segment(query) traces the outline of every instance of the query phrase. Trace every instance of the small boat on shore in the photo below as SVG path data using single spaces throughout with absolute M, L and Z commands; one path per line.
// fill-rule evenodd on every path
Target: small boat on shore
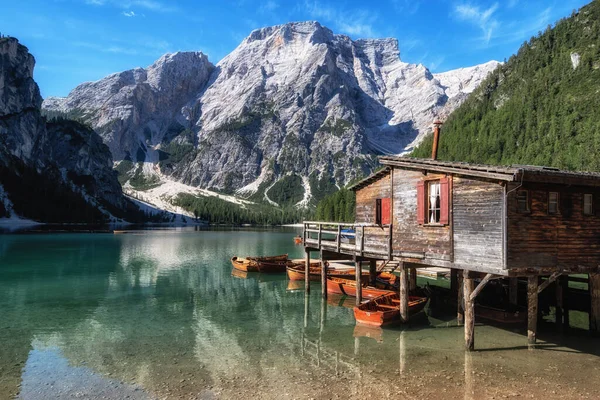
M 401 322 L 400 313 L 400 300 L 399 293 L 393 292 L 370 300 L 358 306 L 354 307 L 354 315 L 357 323 L 366 325 L 379 327 Z M 414 296 L 409 296 L 408 306 L 409 315 L 411 316 L 423 310 L 428 300 L 428 297 Z
M 328 277 L 327 282 L 327 294 L 344 295 L 354 297 L 356 297 L 356 281 L 351 279 L 347 279 L 335 277 Z M 394 293 L 395 291 L 369 286 L 367 286 L 368 282 L 368 277 L 362 288 L 362 298 L 367 298 L 367 299 L 379 297 L 388 294 Z

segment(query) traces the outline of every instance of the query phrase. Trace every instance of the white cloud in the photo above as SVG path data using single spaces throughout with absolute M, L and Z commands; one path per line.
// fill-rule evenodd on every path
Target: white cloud
M 497 20 L 492 16 L 498 8 L 498 3 L 494 3 L 492 6 L 486 9 L 482 9 L 478 6 L 467 4 L 456 5 L 454 11 L 457 18 L 475 25 L 479 27 L 483 33 L 482 40 L 487 45 L 492 37 L 494 31 L 499 25 Z
M 260 7 L 260 11 L 263 12 L 272 12 L 276 10 L 280 6 L 279 3 L 273 0 L 271 0 L 264 2 Z
M 134 11 L 128 11 L 130 12 L 124 11 L 122 14 L 127 17 L 135 17 L 136 15 Z
M 175 6 L 166 4 L 162 2 L 154 0 L 85 0 L 86 4 L 97 6 L 111 5 L 123 9 L 130 9 L 135 7 L 142 8 L 152 11 L 159 12 L 174 12 L 179 10 L 179 8 Z
M 374 25 L 378 17 L 377 15 L 369 11 L 365 10 L 341 11 L 339 7 L 331 7 L 315 0 L 305 0 L 304 6 L 304 10 L 310 17 L 318 20 L 324 24 L 332 24 L 331 28 L 342 33 L 361 38 L 373 38 L 378 36 Z

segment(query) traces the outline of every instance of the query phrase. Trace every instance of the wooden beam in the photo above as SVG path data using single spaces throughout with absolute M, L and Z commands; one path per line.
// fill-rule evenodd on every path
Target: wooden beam
M 600 274 L 596 273 L 597 274 L 589 274 L 589 289 L 591 302 L 589 318 L 589 327 L 591 335 L 596 337 L 600 336 Z
M 561 279 L 561 277 L 559 277 L 556 282 L 555 287 L 556 304 L 555 313 L 555 322 L 557 330 L 561 331 L 563 326 L 563 289 Z
M 562 275 L 562 272 L 555 272 L 538 287 L 538 294 L 542 292 L 545 289 L 552 283 L 560 276 Z
M 453 268 L 451 270 L 450 278 L 450 282 L 451 294 L 455 296 L 459 295 L 458 294 L 458 270 Z
M 461 270 L 457 276 L 457 284 L 458 288 L 457 297 L 457 323 L 459 326 L 464 324 L 464 280 L 463 276 L 464 276 Z
M 535 345 L 536 341 L 537 329 L 538 307 L 538 276 L 529 276 L 528 279 L 528 345 Z
M 310 262 L 311 264 L 310 251 L 306 249 L 305 266 L 305 292 L 308 293 L 310 292 Z
M 341 234 L 342 226 L 343 225 L 338 225 L 336 240 L 337 244 L 337 252 L 341 251 L 340 250 L 341 244 L 341 240 L 342 232 Z
M 514 277 L 513 278 L 509 278 L 509 303 L 512 305 L 518 305 L 518 278 Z
M 371 286 L 375 286 L 376 282 L 377 271 L 377 267 L 376 260 L 371 259 L 370 261 L 369 259 L 369 272 L 370 284 Z
M 570 294 L 569 285 L 569 276 L 567 275 L 560 278 L 561 282 L 563 301 L 563 330 L 565 331 L 570 328 L 570 319 L 569 306 L 570 308 L 569 299 L 569 292 Z
M 322 250 L 320 254 L 321 260 L 321 276 L 322 296 L 323 298 L 327 298 L 327 262 L 325 258 L 325 254 Z
M 465 347 L 468 352 L 474 350 L 474 335 L 475 333 L 474 328 L 475 322 L 473 294 L 474 290 L 474 280 L 466 269 L 463 274 L 463 290 L 465 306 L 464 308 L 465 312 L 464 317 L 465 341 Z
M 361 261 L 355 261 L 355 266 L 356 288 L 356 306 L 360 305 L 362 301 L 362 268 Z
M 416 268 L 410 268 L 409 271 L 409 293 L 414 291 L 417 287 L 417 273 Z
M 480 282 L 470 295 L 469 300 L 469 301 L 474 302 L 474 301 L 477 296 L 484 288 L 487 284 L 494 276 L 493 274 L 486 274 L 486 275 Z
M 400 305 L 400 314 L 402 322 L 407 322 L 409 318 L 408 299 L 408 273 L 406 266 L 402 263 L 400 267 L 400 283 L 399 287 Z

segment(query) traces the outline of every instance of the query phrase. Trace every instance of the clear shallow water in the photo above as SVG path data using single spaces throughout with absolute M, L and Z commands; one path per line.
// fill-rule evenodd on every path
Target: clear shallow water
M 538 350 L 528 351 L 523 333 L 482 325 L 476 327 L 476 353 L 466 355 L 463 349 L 463 329 L 455 326 L 451 315 L 437 319 L 423 315 L 408 327 L 382 331 L 356 329 L 351 309 L 343 306 L 343 298 L 321 302 L 319 284 L 315 284 L 307 302 L 303 290 L 289 290 L 286 276 L 249 274 L 246 279 L 232 276 L 230 256 L 289 253 L 291 257 L 302 257 L 302 248 L 293 245 L 294 230 L 264 231 L 214 231 L 172 230 L 120 235 L 84 234 L 0 235 L 0 399 L 94 398 L 137 399 L 172 398 L 360 398 L 379 397 L 412 398 L 501 398 L 505 396 L 544 398 L 600 398 L 600 371 L 599 342 L 580 335 L 564 337 L 548 332 L 541 335 L 542 342 Z

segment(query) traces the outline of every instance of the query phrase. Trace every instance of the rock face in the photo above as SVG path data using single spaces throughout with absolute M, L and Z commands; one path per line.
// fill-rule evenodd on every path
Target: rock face
M 75 198 L 79 201 L 117 210 L 125 210 L 127 203 L 123 195 L 114 170 L 110 151 L 99 136 L 92 129 L 73 121 L 59 120 L 46 124 L 46 119 L 41 116 L 40 109 L 42 102 L 38 87 L 33 79 L 34 57 L 15 38 L 0 38 L 0 167 L 2 171 L 0 183 L 4 197 L 16 204 L 15 199 L 23 199 L 29 189 L 33 195 L 40 187 L 27 187 L 41 182 L 54 192 L 56 188 L 70 192 L 66 197 Z M 43 198 L 31 199 L 31 208 L 36 208 L 35 202 L 45 202 Z
M 179 53 L 164 56 L 148 69 L 137 69 L 110 76 L 98 82 L 81 84 L 64 99 L 51 98 L 44 101 L 44 108 L 50 112 L 74 113 L 85 118 L 98 130 L 116 159 L 146 160 L 159 165 L 161 172 L 187 184 L 227 192 L 268 194 L 268 189 L 281 177 L 295 175 L 302 177 L 305 199 L 369 173 L 376 165 L 375 155 L 402 153 L 418 143 L 429 130 L 434 118 L 449 114 L 498 63 L 492 62 L 475 67 L 434 75 L 424 66 L 401 62 L 397 39 L 354 40 L 334 33 L 316 22 L 302 22 L 254 30 L 237 48 L 214 67 L 201 53 Z

